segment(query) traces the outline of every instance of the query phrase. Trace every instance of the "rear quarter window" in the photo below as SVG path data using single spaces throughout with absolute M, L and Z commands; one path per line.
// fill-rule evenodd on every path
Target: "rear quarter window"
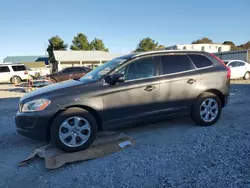
M 15 71 L 25 71 L 26 69 L 26 67 L 22 65 L 17 65 L 19 66 L 12 66 L 12 69 Z
M 201 68 L 208 67 L 213 65 L 212 61 L 206 57 L 202 55 L 192 54 L 188 54 L 188 55 L 191 59 L 194 64 L 197 68 Z

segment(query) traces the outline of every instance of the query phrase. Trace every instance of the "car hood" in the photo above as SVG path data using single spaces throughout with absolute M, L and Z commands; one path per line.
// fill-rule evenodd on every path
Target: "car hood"
M 59 90 L 62 90 L 77 86 L 82 85 L 86 85 L 82 82 L 77 80 L 68 80 L 70 81 L 61 82 L 56 84 L 52 84 L 48 86 L 43 87 L 31 92 L 24 95 L 20 100 L 21 101 L 23 101 L 31 98 L 35 98 L 35 97 L 49 94 L 53 92 L 62 92 Z

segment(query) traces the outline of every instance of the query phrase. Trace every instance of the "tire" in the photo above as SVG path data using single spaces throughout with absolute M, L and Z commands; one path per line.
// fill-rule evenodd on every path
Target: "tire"
M 222 104 L 219 98 L 215 94 L 207 92 L 206 92 L 197 98 L 193 106 L 191 113 L 191 117 L 194 122 L 199 125 L 204 126 L 208 126 L 212 125 L 216 123 L 220 117 L 221 114 Z M 212 104 L 209 106 L 210 102 Z
M 250 79 L 250 73 L 248 72 L 246 72 L 243 78 L 245 79 L 243 80 L 247 80 Z
M 53 121 L 51 128 L 51 136 L 52 142 L 54 142 L 57 147 L 66 152 L 75 152 L 83 150 L 87 148 L 92 144 L 96 137 L 97 129 L 97 124 L 95 118 L 87 111 L 83 109 L 79 108 L 70 108 L 65 111 L 61 113 L 57 116 L 55 118 Z M 78 119 L 78 124 L 76 119 Z M 82 124 L 81 126 L 79 125 Z M 81 138 L 83 137 L 84 139 Z
M 12 77 L 10 81 L 12 82 L 10 83 L 16 84 L 14 83 L 20 84 L 22 80 L 21 79 L 19 76 L 15 76 L 13 77 Z

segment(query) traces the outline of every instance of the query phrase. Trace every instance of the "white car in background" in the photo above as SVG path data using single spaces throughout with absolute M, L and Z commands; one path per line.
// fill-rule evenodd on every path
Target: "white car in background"
M 240 60 L 223 60 L 224 63 L 230 68 L 231 72 L 231 79 L 235 79 L 242 78 L 246 80 L 250 79 L 250 64 L 244 61 Z
M 29 68 L 22 64 L 0 64 L 0 83 L 7 83 L 11 82 L 13 83 L 17 83 L 19 84 L 20 82 L 28 79 L 29 75 L 33 77 L 35 77 L 37 73 L 36 72 L 29 69 Z

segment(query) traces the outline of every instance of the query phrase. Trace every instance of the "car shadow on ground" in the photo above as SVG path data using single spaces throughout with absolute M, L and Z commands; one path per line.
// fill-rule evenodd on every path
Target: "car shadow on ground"
M 146 122 L 138 124 L 133 124 L 123 127 L 115 129 L 112 130 L 119 132 L 123 132 L 127 134 L 136 135 L 142 133 L 155 132 L 159 132 L 164 131 L 167 129 L 173 129 L 171 128 L 180 129 L 185 129 L 197 127 L 197 125 L 188 117 L 181 117 L 177 118 L 169 118 L 151 121 Z

